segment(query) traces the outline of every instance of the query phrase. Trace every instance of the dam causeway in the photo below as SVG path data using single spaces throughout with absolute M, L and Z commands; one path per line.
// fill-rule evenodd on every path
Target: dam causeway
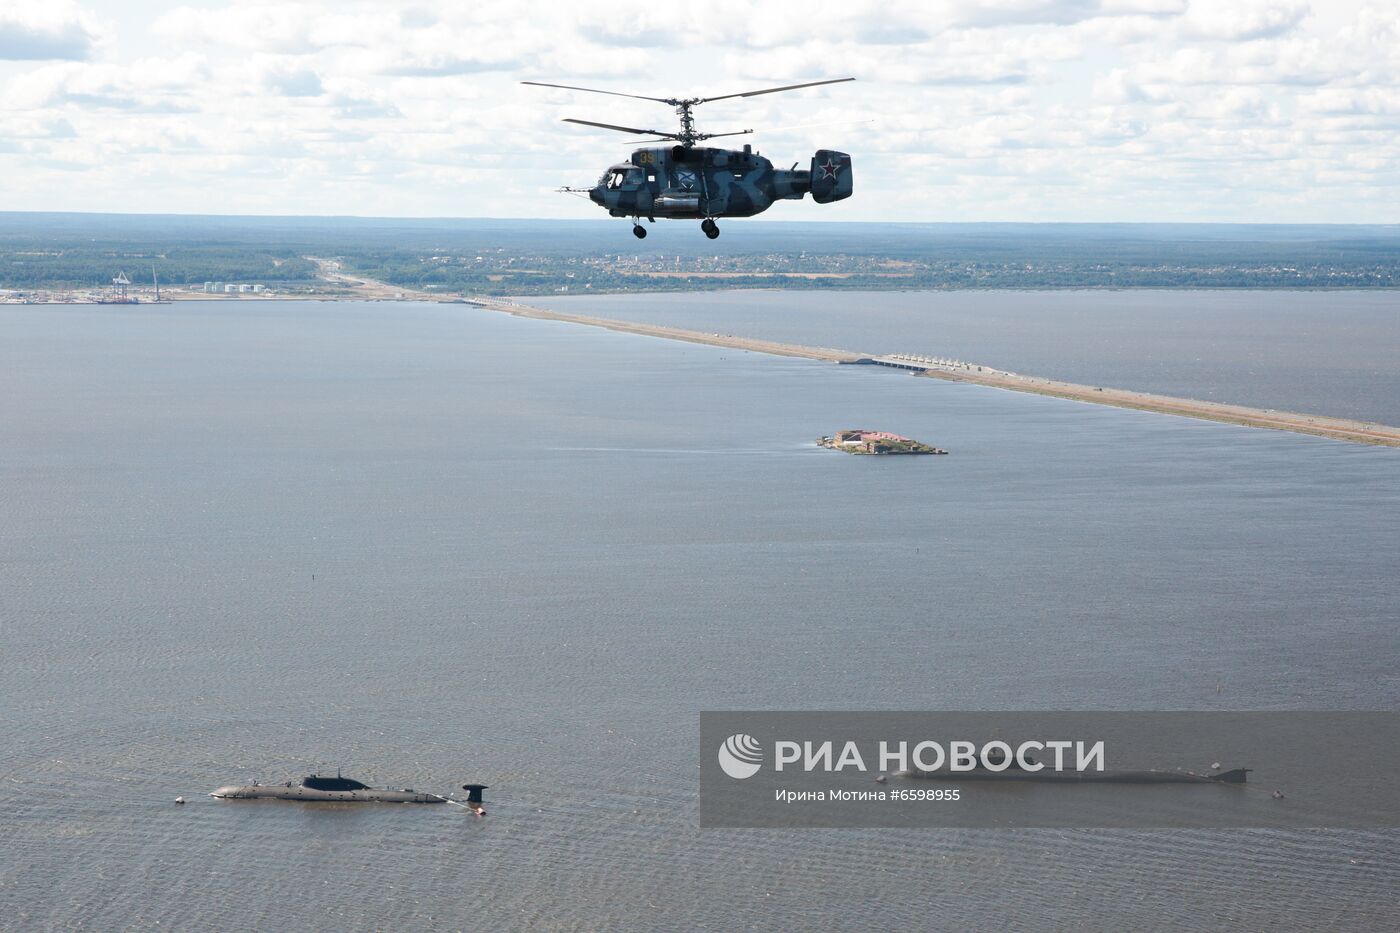
M 512 300 L 482 297 L 466 302 L 469 306 L 529 318 L 567 322 L 639 335 L 754 352 L 847 364 L 879 366 L 907 371 L 915 376 L 962 382 L 1089 403 L 1267 429 L 1287 431 L 1376 446 L 1400 447 L 1400 427 L 1333 417 L 1272 410 L 1072 383 L 1020 374 L 959 360 L 899 353 L 879 355 L 861 354 L 839 349 L 799 345 L 670 327 L 564 313 L 528 306 Z

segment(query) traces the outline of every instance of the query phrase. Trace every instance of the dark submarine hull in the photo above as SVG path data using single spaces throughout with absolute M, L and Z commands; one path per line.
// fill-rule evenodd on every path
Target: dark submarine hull
M 451 803 L 467 808 L 480 815 L 484 813 L 482 793 L 487 785 L 475 784 L 462 785 L 469 793 L 465 803 L 458 800 L 429 792 L 418 792 L 410 788 L 396 790 L 371 787 L 355 780 L 338 775 L 334 778 L 311 774 L 299 782 L 289 781 L 281 784 L 265 785 L 256 782 L 248 785 L 228 785 L 215 789 L 209 796 L 224 800 L 270 799 L 333 803 L 404 803 L 427 804 Z
M 372 788 L 350 791 L 321 791 L 292 784 L 276 785 L 233 785 L 221 787 L 210 793 L 212 797 L 229 800 L 264 799 L 293 800 L 309 802 L 364 803 L 409 803 L 434 804 L 446 802 L 446 798 L 432 794 L 405 790 L 399 791 Z

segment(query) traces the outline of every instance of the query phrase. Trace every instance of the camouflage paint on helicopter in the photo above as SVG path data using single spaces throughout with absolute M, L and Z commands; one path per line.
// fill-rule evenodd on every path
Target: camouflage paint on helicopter
M 696 132 L 690 108 L 706 101 L 752 96 L 853 80 L 847 77 L 709 98 L 654 98 L 616 92 L 532 82 L 522 83 L 651 100 L 674 106 L 682 124 L 678 134 L 574 119 L 569 122 L 628 133 L 657 136 L 657 142 L 676 140 L 678 145 L 634 150 L 629 162 L 611 166 L 591 189 L 563 188 L 567 192 L 584 195 L 616 217 L 633 217 L 635 236 L 646 237 L 640 218 L 702 219 L 701 228 L 712 239 L 719 235 L 715 217 L 746 217 L 760 213 L 779 200 L 799 200 L 809 191 L 817 203 L 829 203 L 850 197 L 853 191 L 852 163 L 849 154 L 827 149 L 818 150 L 807 169 L 775 169 L 771 162 L 745 145 L 742 150 L 696 147 L 697 142 L 718 136 L 752 134 L 752 129 L 729 133 L 709 134 Z
M 746 217 L 761 213 L 778 200 L 800 200 L 808 191 L 819 204 L 848 198 L 854 191 L 850 155 L 822 149 L 813 157 L 810 169 L 775 169 L 771 162 L 746 146 L 741 151 L 677 146 L 635 150 L 629 162 L 611 166 L 589 192 L 590 199 L 616 217 L 681 218 Z

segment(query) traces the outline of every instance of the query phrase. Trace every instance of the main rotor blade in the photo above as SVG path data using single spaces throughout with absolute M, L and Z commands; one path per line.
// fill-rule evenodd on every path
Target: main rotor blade
M 522 81 L 520 84 L 536 86 L 566 89 L 641 99 L 669 104 L 673 104 L 673 100 L 595 89 L 530 81 Z
M 699 99 L 695 103 L 702 103 L 733 98 L 748 97 L 797 89 L 830 84 L 854 81 L 853 77 L 823 80 L 785 86 Z
M 698 134 L 696 139 L 701 140 L 725 137 L 751 134 L 755 131 L 752 129 L 745 129 L 747 130 L 713 134 Z
M 651 135 L 669 137 L 673 138 L 675 134 L 669 134 L 662 131 L 627 127 L 571 118 L 563 118 L 563 122 L 569 122 L 577 124 L 613 130 L 638 135 Z

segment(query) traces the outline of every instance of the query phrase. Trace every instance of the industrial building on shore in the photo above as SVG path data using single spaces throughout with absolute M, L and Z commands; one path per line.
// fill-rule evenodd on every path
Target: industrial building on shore
M 206 281 L 203 286 L 204 293 L 211 294 L 244 294 L 248 293 L 259 294 L 265 292 L 264 284 L 229 283 Z

